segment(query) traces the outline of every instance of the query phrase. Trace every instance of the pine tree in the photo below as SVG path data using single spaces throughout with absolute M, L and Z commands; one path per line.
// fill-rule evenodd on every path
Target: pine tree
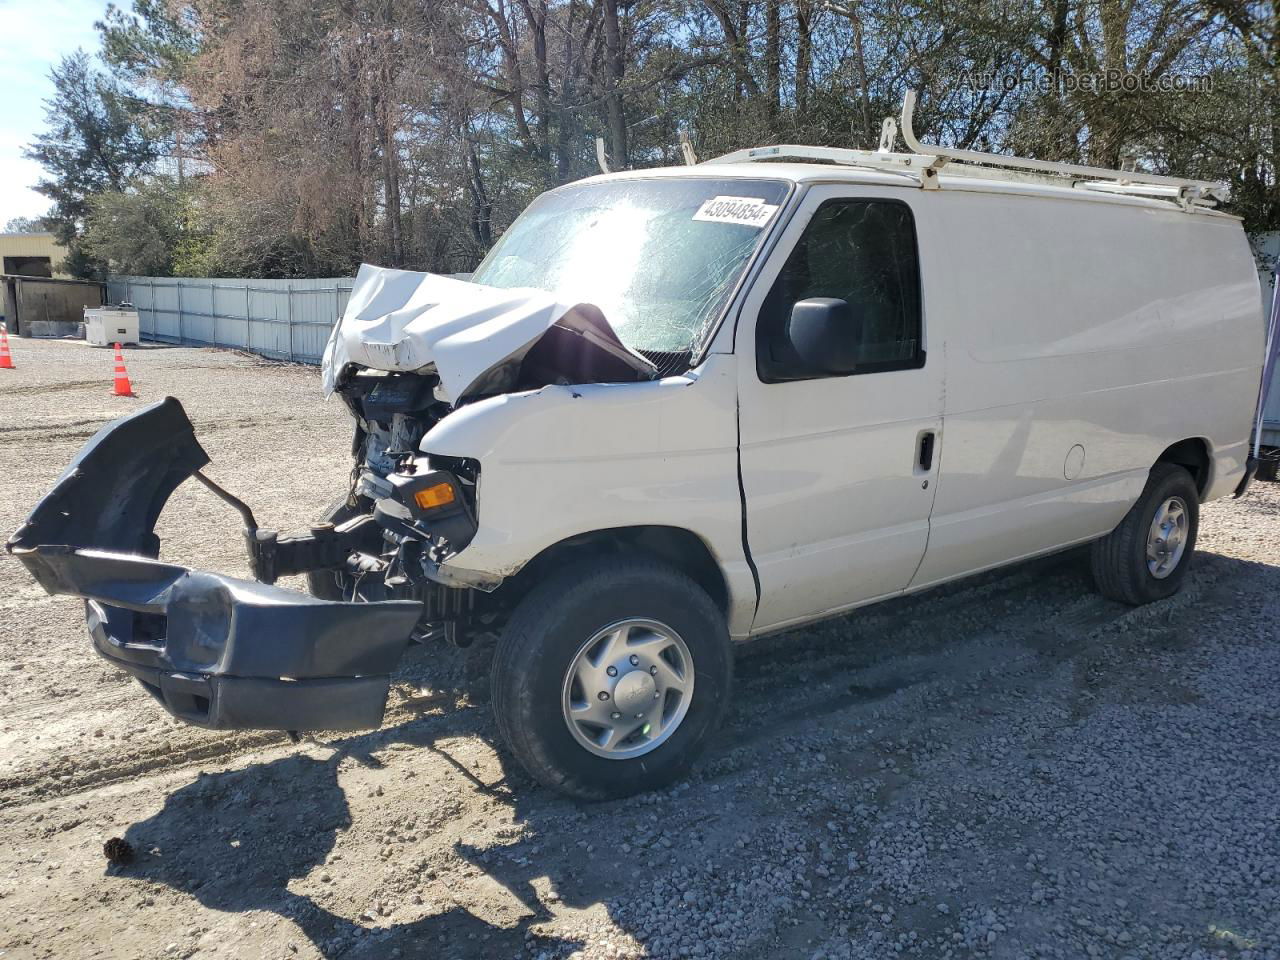
M 54 203 L 46 218 L 54 235 L 70 251 L 64 269 L 75 277 L 102 278 L 105 265 L 91 257 L 80 242 L 91 197 L 105 191 L 123 191 L 132 179 L 149 170 L 157 158 L 157 146 L 141 121 L 139 101 L 117 82 L 95 69 L 86 53 L 79 51 L 65 58 L 50 72 L 56 91 L 46 102 L 46 129 L 24 153 L 40 164 L 47 174 L 35 188 Z

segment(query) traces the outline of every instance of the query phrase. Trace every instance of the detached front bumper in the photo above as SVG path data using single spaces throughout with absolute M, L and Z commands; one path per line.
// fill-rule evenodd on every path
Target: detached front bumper
M 343 730 L 372 728 L 381 723 L 392 671 L 403 653 L 422 606 L 414 601 L 352 603 L 325 601 L 272 586 L 160 562 L 154 524 L 174 488 L 209 462 L 179 402 L 169 398 L 104 427 L 84 448 L 6 546 L 49 593 L 84 597 L 90 636 L 97 653 L 138 679 L 176 718 L 214 729 Z

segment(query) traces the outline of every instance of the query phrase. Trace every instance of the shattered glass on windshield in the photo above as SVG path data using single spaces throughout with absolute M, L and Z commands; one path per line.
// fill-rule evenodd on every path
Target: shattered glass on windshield
M 624 344 L 655 362 L 663 376 L 683 372 L 716 321 L 790 187 L 780 180 L 679 179 L 619 180 L 569 186 L 541 196 L 517 219 L 473 275 L 473 282 L 504 288 L 530 287 L 547 291 L 563 302 L 585 302 L 597 306 Z

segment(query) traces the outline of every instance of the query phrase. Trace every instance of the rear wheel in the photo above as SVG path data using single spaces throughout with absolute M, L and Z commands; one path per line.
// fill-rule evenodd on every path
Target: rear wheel
M 1195 546 L 1198 529 L 1199 493 L 1190 474 L 1182 467 L 1167 463 L 1157 463 L 1150 474 L 1142 495 L 1113 532 L 1092 544 L 1092 572 L 1100 591 L 1107 597 L 1133 605 L 1140 605 L 1171 596 L 1179 589 Z
M 495 651 L 491 681 L 495 714 L 500 731 L 515 758 L 538 782 L 579 799 L 600 800 L 658 788 L 685 774 L 724 716 L 731 687 L 732 654 L 723 616 L 704 590 L 680 572 L 649 560 L 606 559 L 564 570 L 532 590 L 516 608 Z

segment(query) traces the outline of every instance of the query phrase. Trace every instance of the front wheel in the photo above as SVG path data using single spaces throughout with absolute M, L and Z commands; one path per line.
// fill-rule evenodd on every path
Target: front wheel
M 1198 491 L 1190 474 L 1181 466 L 1158 462 L 1152 469 L 1142 495 L 1114 531 L 1092 545 L 1092 571 L 1100 591 L 1109 598 L 1137 606 L 1171 596 L 1179 589 L 1195 546 L 1198 529 Z
M 493 703 L 499 730 L 515 758 L 542 784 L 579 799 L 596 800 L 625 796 L 662 786 L 685 774 L 724 716 L 731 688 L 732 652 L 723 616 L 705 591 L 682 573 L 651 560 L 609 559 L 565 569 L 531 591 L 514 611 L 495 652 L 492 676 Z

